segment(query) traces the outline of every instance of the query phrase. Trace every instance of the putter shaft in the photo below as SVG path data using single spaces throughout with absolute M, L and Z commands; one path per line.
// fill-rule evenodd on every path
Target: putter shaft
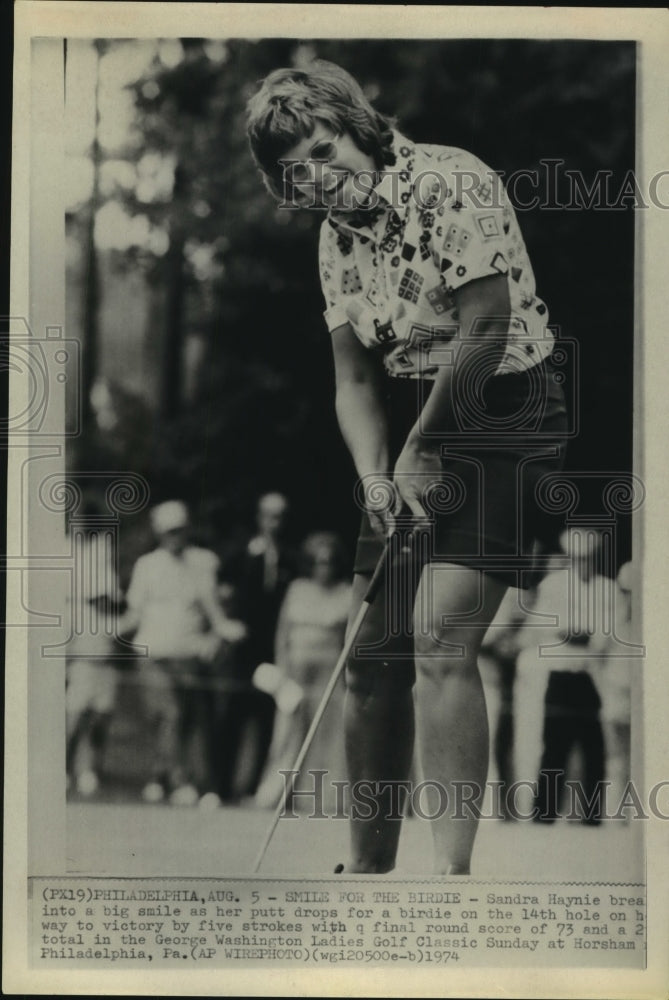
M 284 788 L 281 797 L 254 863 L 253 872 L 258 873 L 279 820 L 284 810 L 289 795 L 292 791 L 295 780 L 301 769 L 324 713 L 344 667 L 368 611 L 380 587 L 392 537 L 391 535 L 385 546 L 355 619 L 350 627 L 340 655 L 320 701 L 292 770 L 289 781 L 284 783 Z

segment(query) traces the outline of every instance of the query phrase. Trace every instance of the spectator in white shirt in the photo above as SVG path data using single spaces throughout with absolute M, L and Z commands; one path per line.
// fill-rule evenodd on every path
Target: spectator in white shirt
M 149 656 L 139 660 L 140 684 L 154 738 L 150 780 L 144 789 L 144 798 L 154 803 L 168 794 L 173 804 L 194 805 L 199 796 L 188 760 L 191 740 L 198 727 L 206 726 L 208 696 L 203 665 L 213 657 L 221 641 L 238 641 L 244 634 L 243 625 L 224 616 L 217 597 L 218 557 L 211 551 L 188 544 L 189 515 L 185 504 L 174 500 L 159 505 L 151 511 L 151 524 L 158 543 L 155 549 L 139 558 L 134 568 L 127 596 L 130 617 L 136 626 L 134 644 L 145 647 Z

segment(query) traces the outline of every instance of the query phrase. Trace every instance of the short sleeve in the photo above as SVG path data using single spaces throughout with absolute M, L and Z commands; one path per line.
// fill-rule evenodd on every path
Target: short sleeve
M 340 296 L 342 276 L 342 256 L 337 244 L 336 232 L 327 218 L 321 225 L 319 247 L 319 269 L 321 286 L 326 305 L 324 316 L 329 332 L 348 322 L 348 318 Z
M 433 250 L 443 281 L 450 292 L 475 279 L 508 273 L 507 240 L 510 225 L 511 211 L 501 180 L 492 170 L 471 154 L 451 155 L 431 164 L 431 170 L 436 174 L 434 188 L 435 205 L 422 213 L 423 219 L 431 213 L 435 221 L 431 229 Z

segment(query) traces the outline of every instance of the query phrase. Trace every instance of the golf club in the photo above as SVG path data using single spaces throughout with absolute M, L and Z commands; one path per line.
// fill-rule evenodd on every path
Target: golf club
M 286 801 L 292 791 L 295 780 L 301 769 L 322 718 L 368 611 L 379 590 L 390 551 L 392 541 L 395 536 L 391 534 L 387 540 L 357 614 L 350 627 L 340 655 L 322 697 L 291 772 L 289 781 L 284 782 L 284 787 L 281 798 L 254 863 L 253 872 L 258 872 L 270 843 L 279 820 L 285 808 Z

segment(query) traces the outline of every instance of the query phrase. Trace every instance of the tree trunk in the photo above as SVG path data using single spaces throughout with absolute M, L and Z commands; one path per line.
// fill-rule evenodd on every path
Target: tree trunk
M 170 246 L 166 259 L 166 274 L 167 288 L 166 305 L 167 309 L 160 400 L 160 416 L 168 420 L 177 416 L 181 410 L 182 398 L 184 281 L 184 247 L 186 236 L 184 221 L 185 197 L 185 181 L 182 169 L 177 166 L 175 173 L 173 211 L 170 229 Z

